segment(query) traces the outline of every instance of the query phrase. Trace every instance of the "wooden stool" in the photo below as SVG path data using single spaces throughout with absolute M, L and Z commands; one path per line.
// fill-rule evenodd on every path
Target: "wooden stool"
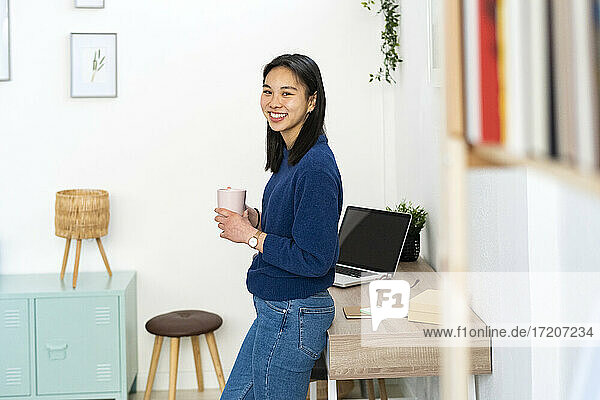
M 385 384 L 385 380 L 382 378 L 377 378 L 378 383 L 380 392 L 380 399 L 383 400 L 388 400 L 387 392 Z M 375 400 L 375 395 L 373 381 L 372 379 L 368 379 L 367 384 L 369 400 Z
M 204 388 L 199 345 L 199 335 L 205 334 L 206 339 L 219 384 L 220 392 L 224 390 L 225 382 L 223 372 L 213 331 L 219 328 L 223 321 L 219 315 L 201 310 L 182 310 L 159 315 L 149 320 L 144 326 L 149 333 L 156 334 L 144 400 L 149 400 L 158 364 L 161 349 L 164 337 L 170 337 L 170 362 L 169 385 L 169 400 L 175 400 L 177 373 L 177 367 L 179 355 L 180 337 L 191 337 L 198 385 L 198 390 L 203 392 Z

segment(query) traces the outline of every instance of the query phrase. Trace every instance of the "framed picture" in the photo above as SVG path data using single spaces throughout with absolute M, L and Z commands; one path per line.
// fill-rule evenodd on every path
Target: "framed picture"
M 10 37 L 9 14 L 9 5 L 8 0 L 0 0 L 0 81 L 6 81 L 10 80 Z
M 71 33 L 71 97 L 117 97 L 117 37 L 116 33 Z
M 104 8 L 104 0 L 75 0 L 75 7 L 78 8 Z
M 428 46 L 429 81 L 433 86 L 440 87 L 442 79 L 441 58 L 441 53 L 440 42 L 441 38 L 440 34 L 442 5 L 440 0 L 427 0 Z

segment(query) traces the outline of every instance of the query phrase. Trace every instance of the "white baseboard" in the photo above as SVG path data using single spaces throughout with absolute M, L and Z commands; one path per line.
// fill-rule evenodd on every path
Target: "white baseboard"
M 183 371 L 179 370 L 177 376 L 177 390 L 193 390 L 197 389 L 197 382 L 195 370 L 187 371 Z M 153 391 L 163 391 L 168 390 L 169 384 L 169 373 L 157 371 L 153 386 Z M 214 370 L 209 369 L 203 370 L 204 388 L 207 389 L 218 389 L 219 387 L 217 378 Z M 137 392 L 144 392 L 147 383 L 148 375 L 148 371 L 138 372 L 137 383 Z M 223 370 L 226 380 L 231 371 L 229 370 Z
M 388 397 L 388 400 L 418 400 L 417 398 L 413 397 L 404 397 L 400 398 L 396 397 Z M 353 397 L 353 400 L 369 400 L 366 398 L 358 398 L 354 399 Z
M 197 384 L 196 375 L 194 370 L 183 371 L 179 370 L 177 376 L 177 390 L 197 390 Z M 169 384 L 169 373 L 157 371 L 153 386 L 153 391 L 167 391 Z M 218 382 L 215 371 L 211 369 L 203 370 L 204 386 L 205 389 L 219 389 Z M 137 391 L 141 392 L 145 391 L 147 381 L 148 373 L 146 370 L 145 372 L 138 373 L 137 384 Z M 418 400 L 411 392 L 409 397 L 389 397 L 388 400 Z M 232 370 L 224 370 L 225 378 L 226 380 Z M 358 400 L 369 400 L 367 399 L 355 399 Z

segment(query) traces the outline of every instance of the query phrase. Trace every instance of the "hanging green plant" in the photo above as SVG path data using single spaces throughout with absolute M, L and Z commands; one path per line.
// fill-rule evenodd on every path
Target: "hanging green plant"
M 384 61 L 383 65 L 376 74 L 370 74 L 370 81 L 371 83 L 374 79 L 380 81 L 383 79 L 389 83 L 396 83 L 392 76 L 390 71 L 395 71 L 398 63 L 403 61 L 399 56 L 395 49 L 399 46 L 397 30 L 400 14 L 396 9 L 399 7 L 398 0 L 380 0 L 381 8 L 376 14 L 383 13 L 385 20 L 385 27 L 381 34 L 382 41 L 381 50 L 384 55 Z M 375 0 L 367 0 L 360 3 L 370 11 L 371 7 L 375 5 Z

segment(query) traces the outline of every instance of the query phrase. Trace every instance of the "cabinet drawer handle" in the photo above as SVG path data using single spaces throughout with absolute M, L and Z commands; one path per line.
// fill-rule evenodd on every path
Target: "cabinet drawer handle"
M 49 354 L 49 358 L 52 360 L 61 360 L 66 358 L 66 351 L 68 346 L 67 343 L 56 344 L 48 343 L 46 345 L 46 350 L 47 348 Z

